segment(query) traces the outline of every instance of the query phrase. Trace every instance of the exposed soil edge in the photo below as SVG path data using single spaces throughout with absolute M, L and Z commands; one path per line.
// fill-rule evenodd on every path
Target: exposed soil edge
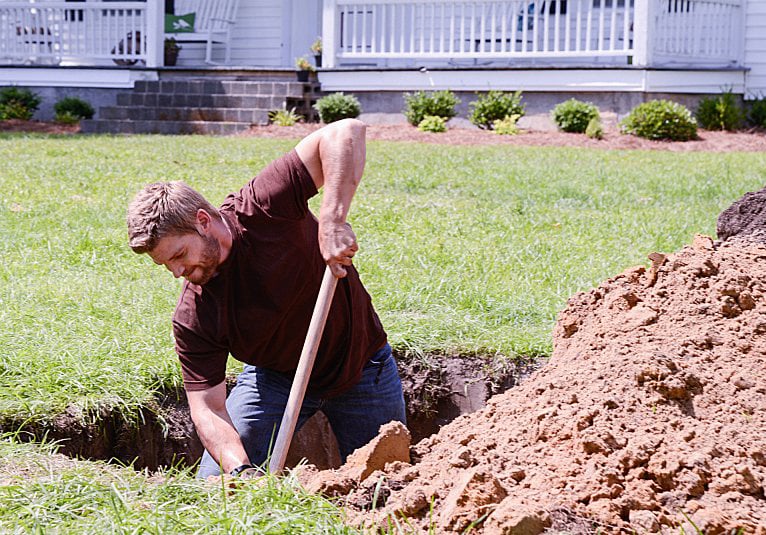
M 0 432 L 17 432 L 21 440 L 57 442 L 60 446 L 60 453 L 71 457 L 95 460 L 115 460 L 138 469 L 156 470 L 162 466 L 194 464 L 200 457 L 203 449 L 190 418 L 185 396 L 181 390 L 163 392 L 132 416 L 109 409 L 88 421 L 75 405 L 46 423 L 11 419 L 0 424 Z M 528 361 L 517 364 L 506 357 L 490 356 L 465 357 L 435 354 L 416 356 L 397 353 L 396 357 L 402 379 L 409 425 L 414 441 L 427 437 L 458 416 L 480 409 L 490 397 L 513 386 L 536 366 Z M 288 466 L 297 464 L 304 457 L 320 468 L 338 467 L 339 460 L 331 445 L 334 439 L 325 418 L 320 413 L 297 433 L 287 461 Z

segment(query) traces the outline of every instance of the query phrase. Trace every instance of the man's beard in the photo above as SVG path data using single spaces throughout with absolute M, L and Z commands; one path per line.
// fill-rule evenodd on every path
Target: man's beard
M 201 259 L 187 278 L 190 282 L 202 286 L 211 280 L 216 274 L 220 259 L 220 254 L 221 250 L 219 242 L 213 236 L 201 236 L 203 240 L 203 248 L 201 252 Z

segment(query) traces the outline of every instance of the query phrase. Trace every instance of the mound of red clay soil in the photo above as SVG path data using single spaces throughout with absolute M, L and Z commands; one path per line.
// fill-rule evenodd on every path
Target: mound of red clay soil
M 404 431 L 389 429 L 337 471 L 303 473 L 308 488 L 338 497 L 347 508 L 351 524 L 370 526 L 397 525 L 421 532 L 461 532 L 473 525 L 474 533 L 532 534 L 564 530 L 568 533 L 680 533 L 727 533 L 741 528 L 742 533 L 766 534 L 766 313 L 766 244 L 751 237 L 749 221 L 731 222 L 725 211 L 719 223 L 734 229 L 726 242 L 700 236 L 676 254 L 651 253 L 651 266 L 630 268 L 591 291 L 574 295 L 560 314 L 554 332 L 554 351 L 549 363 L 516 388 L 491 398 L 484 410 L 460 417 L 410 449 L 411 458 L 401 453 Z M 380 451 L 400 452 L 400 456 L 381 456 Z M 390 449 L 385 446 L 386 437 L 395 437 Z M 747 212 L 733 207 L 731 215 Z

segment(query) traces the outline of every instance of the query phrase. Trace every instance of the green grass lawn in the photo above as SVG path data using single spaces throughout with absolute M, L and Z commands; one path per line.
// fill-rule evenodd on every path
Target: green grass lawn
M 633 152 L 556 148 L 460 147 L 376 142 L 369 144 L 367 170 L 350 215 L 362 249 L 355 259 L 396 349 L 416 352 L 534 356 L 549 354 L 554 317 L 572 293 L 585 290 L 632 265 L 643 264 L 651 251 L 673 252 L 690 241 L 695 233 L 714 234 L 716 215 L 745 192 L 762 188 L 766 171 L 766 155 Z M 146 257 L 133 254 L 126 245 L 125 208 L 136 191 L 148 181 L 183 179 L 217 203 L 270 161 L 295 145 L 289 141 L 237 138 L 181 137 L 66 137 L 2 136 L 0 140 L 0 326 L 0 422 L 45 421 L 74 404 L 94 419 L 101 409 L 116 409 L 129 418 L 161 388 L 180 386 L 180 374 L 173 351 L 170 320 L 180 283 Z M 0 455 L 13 475 L 23 463 L 35 467 L 17 479 L 0 471 L 0 532 L 41 532 L 39 526 L 60 526 L 58 532 L 283 532 L 295 524 L 297 532 L 341 532 L 339 514 L 321 499 L 304 497 L 288 477 L 265 490 L 249 489 L 226 497 L 220 490 L 194 482 L 183 471 L 160 485 L 130 470 L 90 463 L 48 469 L 48 450 L 0 439 Z
M 281 478 L 270 476 L 255 484 L 238 485 L 235 489 L 194 480 L 187 472 L 174 470 L 149 477 L 144 473 L 99 462 L 74 461 L 51 454 L 51 447 L 17 443 L 6 438 L 0 441 L 0 534 L 39 534 L 49 533 L 68 534 L 163 534 L 167 533 L 202 534 L 336 534 L 357 533 L 343 524 L 341 511 L 329 502 L 317 496 L 308 494 L 291 474 Z
M 716 214 L 746 191 L 760 188 L 766 175 L 766 154 L 686 154 L 655 152 L 618 152 L 556 148 L 461 147 L 370 142 L 366 174 L 349 215 L 362 249 L 355 259 L 396 349 L 464 354 L 543 355 L 551 350 L 550 332 L 557 312 L 573 292 L 585 290 L 631 265 L 646 263 L 646 253 L 674 250 L 691 241 L 695 232 L 714 234 Z M 181 283 L 145 256 L 134 255 L 126 245 L 125 209 L 140 186 L 150 181 L 183 179 L 217 203 L 275 157 L 290 149 L 295 142 L 246 138 L 173 137 L 8 137 L 0 138 L 0 225 L 4 238 L 0 243 L 0 371 L 4 388 L 0 390 L 0 421 L 8 417 L 44 419 L 75 403 L 93 415 L 98 407 L 123 407 L 125 415 L 146 402 L 158 388 L 180 385 L 180 376 L 173 350 L 170 318 Z

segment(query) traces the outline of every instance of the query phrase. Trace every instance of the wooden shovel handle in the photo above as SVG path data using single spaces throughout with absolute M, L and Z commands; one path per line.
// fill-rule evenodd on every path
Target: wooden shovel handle
M 276 473 L 282 472 L 304 397 L 329 311 L 337 283 L 337 279 L 328 266 L 325 270 L 321 285 L 295 375 L 272 454 L 269 467 L 269 472 Z

